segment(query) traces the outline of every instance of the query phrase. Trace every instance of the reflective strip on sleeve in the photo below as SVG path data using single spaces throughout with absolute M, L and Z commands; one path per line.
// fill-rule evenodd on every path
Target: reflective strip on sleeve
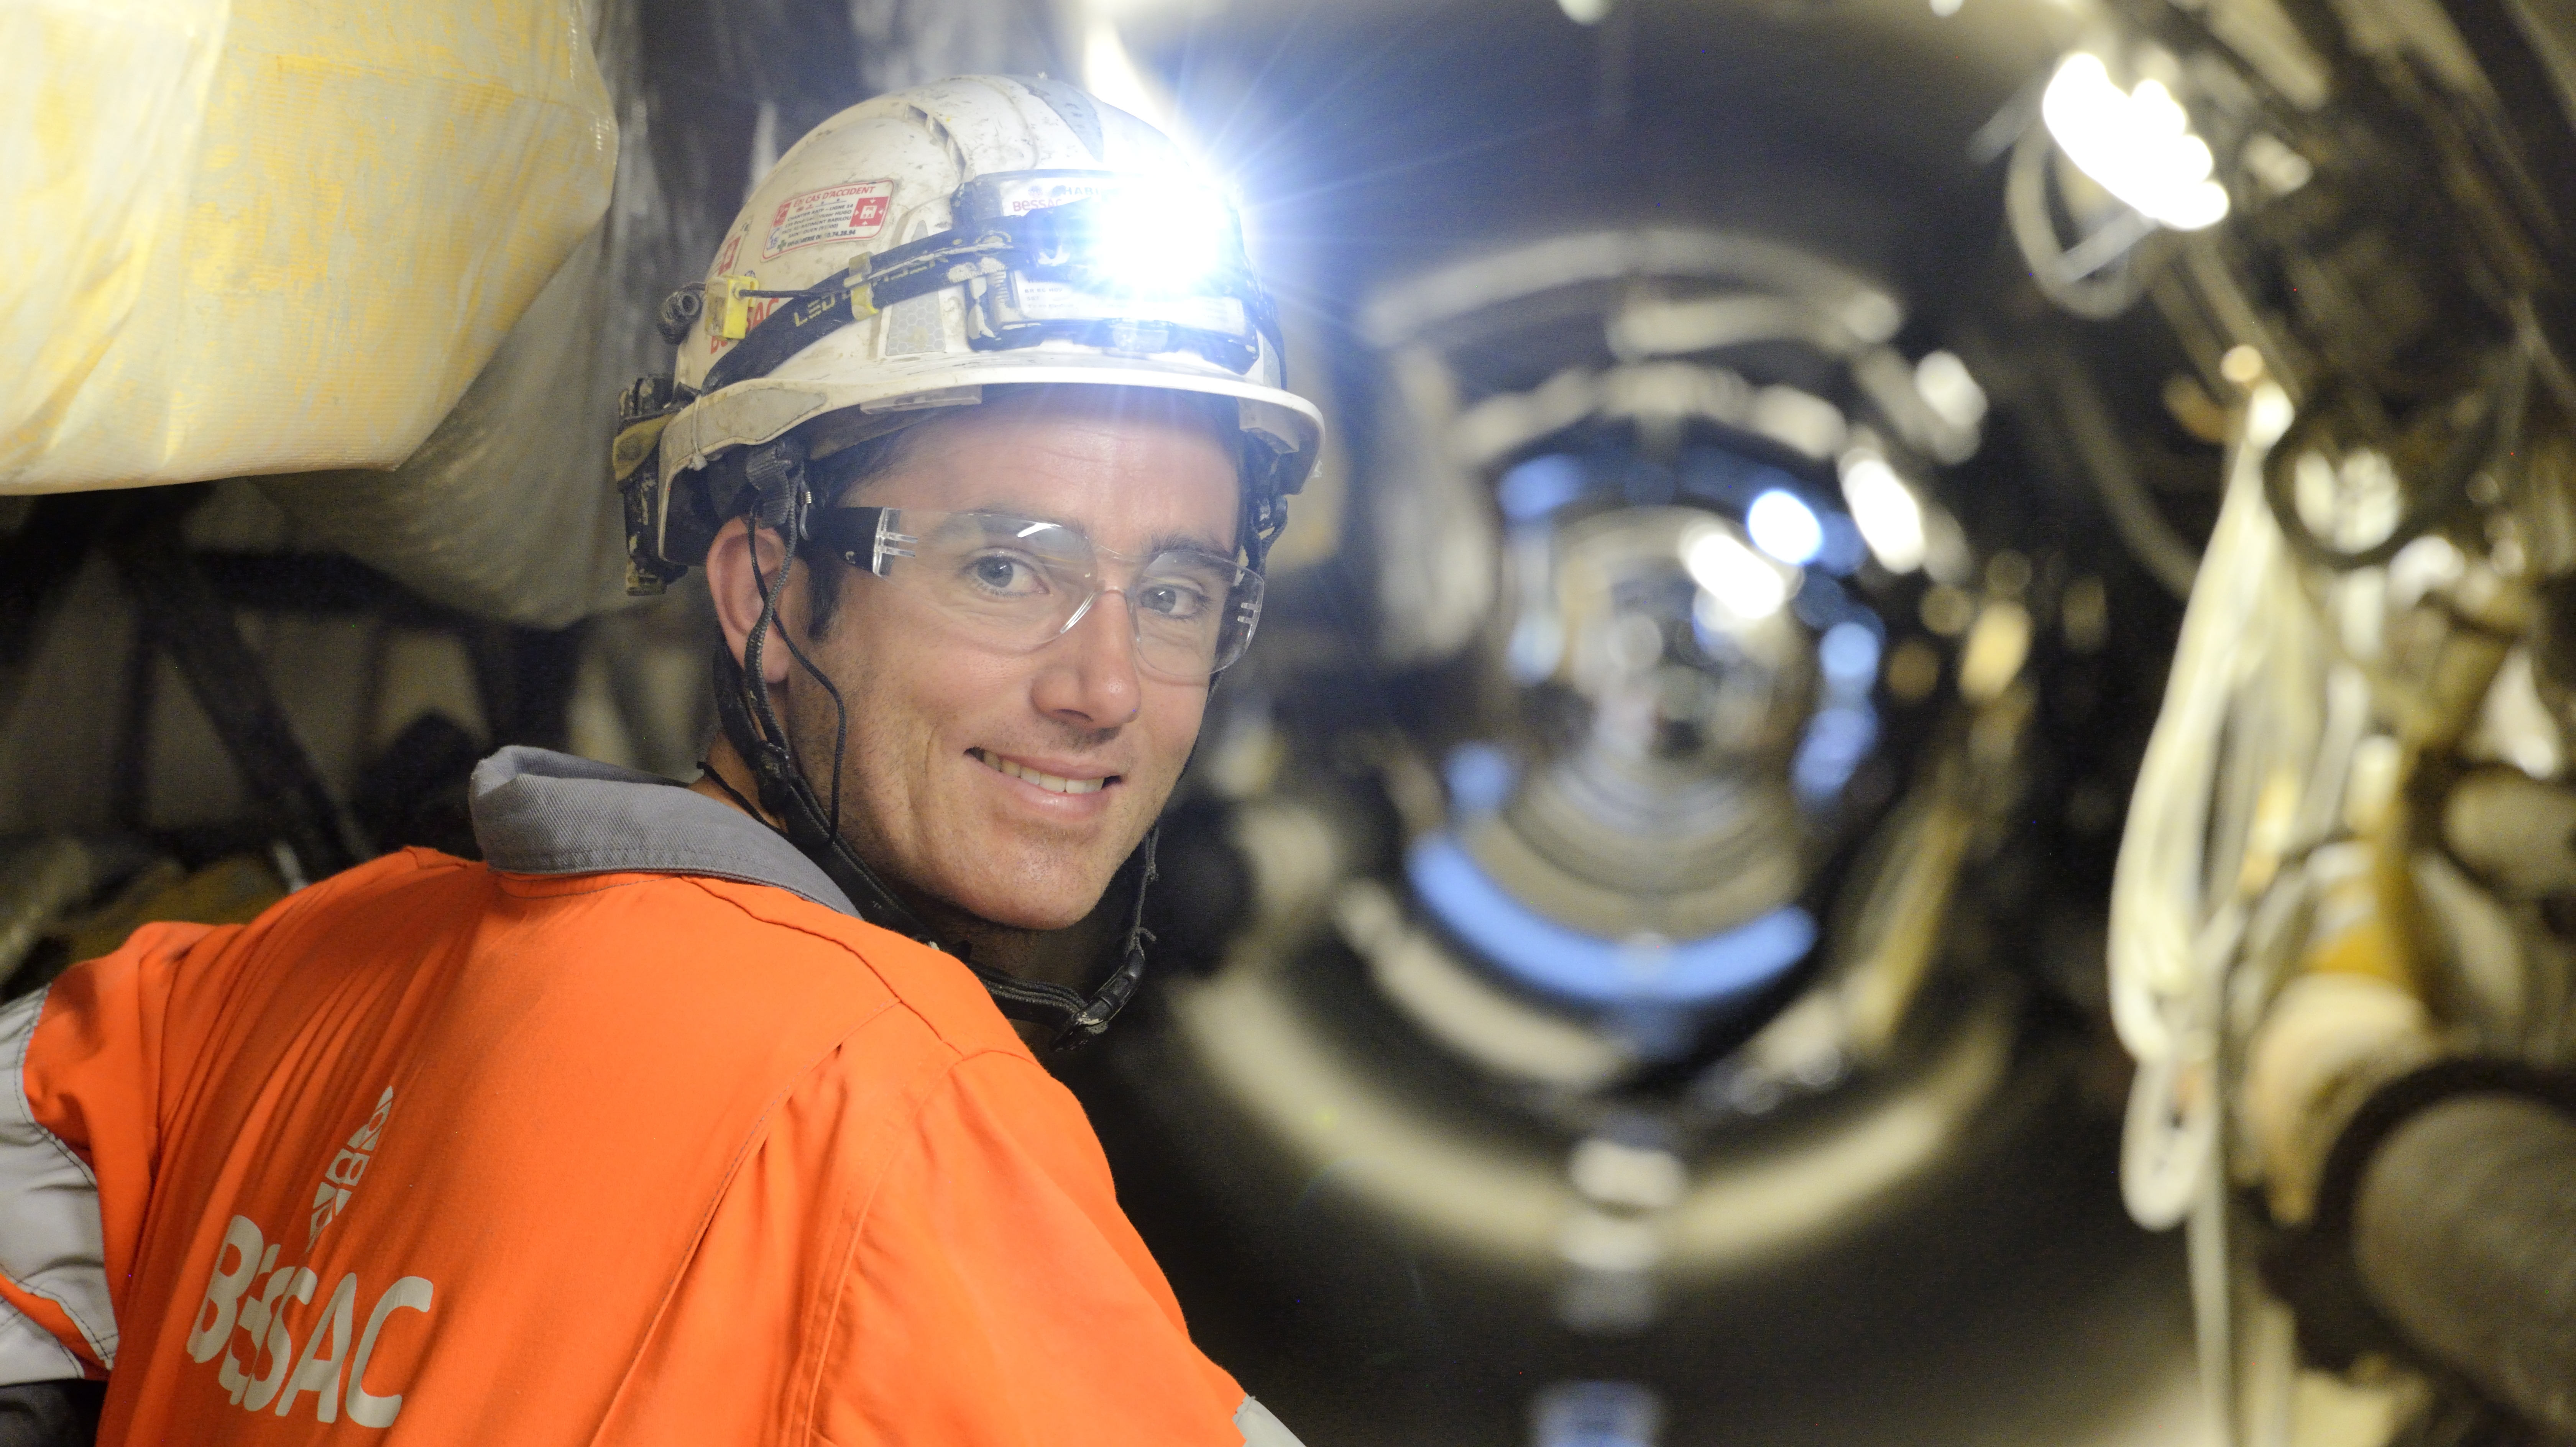
M 1298 1438 L 1273 1414 L 1255 1399 L 1247 1395 L 1234 1415 L 1233 1423 L 1244 1439 L 1244 1447 L 1303 1447 Z
M 102 1366 L 113 1367 L 117 1336 L 105 1267 L 103 1230 L 95 1179 L 86 1162 L 36 1119 L 28 1096 L 25 1071 L 31 1040 L 49 988 L 0 1007 L 0 1272 L 16 1290 L 58 1306 Z M 16 1360 L 0 1344 L 0 1366 Z M 14 1307 L 10 1316 L 37 1325 Z M 0 1318 L 0 1334 L 9 1324 Z

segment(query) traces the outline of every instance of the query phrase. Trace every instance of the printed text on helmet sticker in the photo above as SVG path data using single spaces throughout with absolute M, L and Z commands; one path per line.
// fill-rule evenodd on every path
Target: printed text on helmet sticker
M 773 259 L 790 250 L 815 243 L 873 238 L 883 229 L 889 213 L 894 182 L 890 180 L 845 185 L 801 193 L 778 203 L 760 254 L 764 260 Z

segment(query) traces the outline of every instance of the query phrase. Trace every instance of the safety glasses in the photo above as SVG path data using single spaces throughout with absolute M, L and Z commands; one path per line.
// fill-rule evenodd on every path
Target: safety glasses
M 1023 653 L 1040 649 L 1079 624 L 1105 593 L 1119 593 L 1126 602 L 1139 667 L 1167 680 L 1204 681 L 1240 658 L 1257 625 L 1263 594 L 1263 577 L 1228 557 L 1195 548 L 1170 548 L 1140 559 L 1099 546 L 1079 530 L 1059 523 L 995 513 L 858 507 L 817 510 L 807 520 L 807 535 L 837 556 L 931 606 L 966 638 L 994 650 Z

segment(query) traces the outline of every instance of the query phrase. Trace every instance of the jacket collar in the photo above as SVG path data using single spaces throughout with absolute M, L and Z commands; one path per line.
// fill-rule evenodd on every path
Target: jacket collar
M 544 875 L 635 872 L 709 876 L 781 888 L 846 915 L 857 916 L 844 891 L 779 833 L 739 809 L 691 791 L 664 777 L 538 748 L 510 745 L 477 764 L 469 787 L 474 833 L 490 868 L 512 873 Z

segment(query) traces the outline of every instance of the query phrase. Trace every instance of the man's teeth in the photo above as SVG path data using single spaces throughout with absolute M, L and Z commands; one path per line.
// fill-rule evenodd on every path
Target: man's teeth
M 1025 780 L 1051 792 L 1077 795 L 1098 792 L 1108 780 L 1101 778 L 1068 779 L 1031 768 L 985 750 L 978 749 L 973 752 L 979 760 L 998 771 Z

